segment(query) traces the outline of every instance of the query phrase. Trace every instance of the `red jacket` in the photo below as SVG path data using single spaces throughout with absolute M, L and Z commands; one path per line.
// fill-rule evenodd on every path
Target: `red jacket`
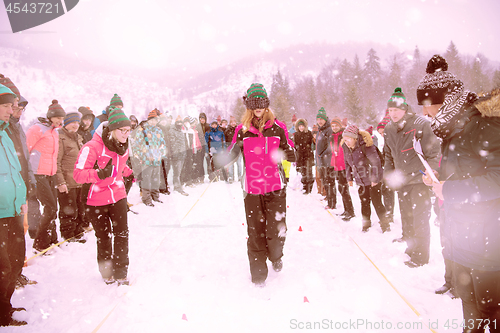
M 126 164 L 129 155 L 127 149 L 125 149 L 123 155 L 119 155 L 117 152 L 110 150 L 109 145 L 105 144 L 102 138 L 103 128 L 107 126 L 107 122 L 101 124 L 95 132 L 92 139 L 82 147 L 75 166 L 73 177 L 77 183 L 92 183 L 88 195 L 87 204 L 91 206 L 102 206 L 112 204 L 122 199 L 127 197 L 126 191 L 123 181 L 123 176 L 128 176 L 133 172 Z M 98 176 L 97 172 L 98 170 L 94 167 L 96 163 L 100 169 L 105 168 L 111 158 L 114 167 L 112 176 L 102 180 Z
M 331 139 L 329 143 L 332 152 L 331 165 L 332 166 L 333 166 L 335 171 L 341 171 L 346 169 L 343 149 L 340 143 L 342 139 L 343 129 L 338 132 L 331 135 Z

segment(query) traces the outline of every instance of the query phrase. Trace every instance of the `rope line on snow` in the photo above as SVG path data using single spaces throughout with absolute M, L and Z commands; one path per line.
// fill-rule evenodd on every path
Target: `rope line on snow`
M 402 295 L 399 291 L 390 281 L 386 276 L 372 260 L 363 250 L 355 240 L 349 235 L 347 235 L 349 238 L 369 261 L 391 287 L 419 318 L 420 319 L 424 326 L 434 333 L 438 332 L 434 330 L 433 329 L 428 327 L 423 320 L 421 320 L 421 315 L 415 307 Z M 331 217 L 337 222 L 337 218 L 328 210 L 327 210 Z
M 125 293 L 121 295 L 119 299 L 115 305 L 108 313 L 92 332 L 93 333 L 97 333 L 99 330 L 105 323 L 120 303 L 123 298 L 127 293 L 126 291 Z M 218 175 L 212 179 L 209 184 L 196 201 L 191 207 L 181 220 L 180 222 L 182 222 L 188 215 L 196 205 L 206 192 L 210 186 L 214 181 L 214 180 L 219 179 Z M 158 250 L 160 248 L 167 237 L 173 229 L 170 229 L 160 243 L 153 252 L 151 256 L 153 256 Z M 134 280 L 134 284 L 136 280 L 138 277 L 137 276 Z

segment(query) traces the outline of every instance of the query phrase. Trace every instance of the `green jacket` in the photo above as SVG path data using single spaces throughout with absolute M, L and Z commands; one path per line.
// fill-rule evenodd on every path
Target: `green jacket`
M 20 214 L 21 206 L 26 203 L 26 186 L 21 175 L 21 165 L 17 156 L 15 148 L 12 141 L 5 130 L 9 124 L 0 120 L 0 184 L 2 184 L 0 195 L 0 218 L 13 217 Z

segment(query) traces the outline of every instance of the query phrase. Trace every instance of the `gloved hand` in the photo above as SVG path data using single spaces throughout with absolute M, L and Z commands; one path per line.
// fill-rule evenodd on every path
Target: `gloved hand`
M 112 163 L 112 159 L 109 159 L 108 163 L 107 164 L 104 169 L 99 169 L 97 172 L 99 179 L 103 180 L 111 176 L 113 172 L 114 166 Z

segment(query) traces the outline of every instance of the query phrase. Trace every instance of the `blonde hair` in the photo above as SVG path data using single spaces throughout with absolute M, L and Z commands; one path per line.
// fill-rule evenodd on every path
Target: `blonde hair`
M 242 117 L 241 122 L 243 125 L 243 131 L 244 133 L 249 130 L 251 125 L 252 125 L 258 129 L 261 133 L 267 121 L 271 121 L 271 124 L 274 124 L 275 118 L 274 114 L 271 109 L 267 108 L 264 109 L 264 112 L 262 117 L 258 122 L 254 121 L 254 117 L 257 121 L 257 119 L 254 114 L 254 110 L 248 109 L 247 107 L 246 111 Z

